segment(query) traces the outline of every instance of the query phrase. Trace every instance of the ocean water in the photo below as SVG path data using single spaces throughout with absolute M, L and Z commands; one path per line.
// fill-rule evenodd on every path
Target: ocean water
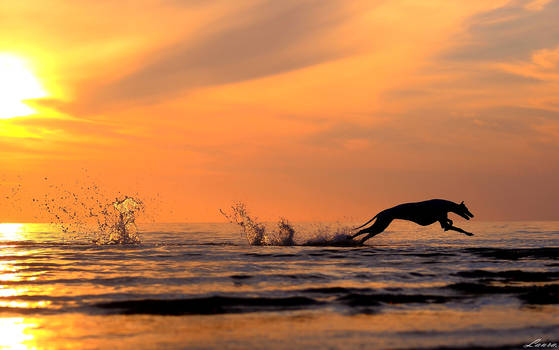
M 476 234 L 472 238 L 456 232 L 444 232 L 437 226 L 422 227 L 406 222 L 397 222 L 362 246 L 347 247 L 329 246 L 327 237 L 342 232 L 351 225 L 314 223 L 292 225 L 290 246 L 251 245 L 237 225 L 227 223 L 185 224 L 138 224 L 138 244 L 94 244 L 88 235 L 69 237 L 58 225 L 36 224 L 0 224 L 0 348 L 31 349 L 428 349 L 481 348 L 518 349 L 539 339 L 539 343 L 559 341 L 559 222 L 485 222 L 456 220 L 454 224 Z M 318 239 L 323 246 L 296 245 Z

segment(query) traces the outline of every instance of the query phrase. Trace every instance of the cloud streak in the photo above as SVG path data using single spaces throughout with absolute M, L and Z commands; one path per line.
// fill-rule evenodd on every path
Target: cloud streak
M 103 86 L 96 88 L 92 94 L 84 96 L 78 102 L 82 110 L 88 112 L 108 105 L 138 102 L 152 102 L 167 99 L 195 88 L 229 83 L 253 79 L 302 68 L 342 57 L 354 52 L 356 48 L 333 43 L 331 37 L 337 28 L 352 15 L 352 10 L 340 0 L 312 0 L 303 2 L 294 0 L 277 1 L 267 0 L 242 10 L 211 24 L 205 31 L 194 38 L 187 37 L 146 57 L 146 62 L 134 71 Z
M 468 29 L 465 34 L 455 39 L 460 42 L 466 42 L 466 45 L 460 45 L 446 56 L 451 60 L 468 61 L 524 60 L 529 58 L 534 51 L 556 46 L 559 38 L 559 27 L 556 23 L 559 16 L 559 1 L 555 1 L 545 4 L 541 4 L 542 8 L 538 12 L 525 7 L 533 2 L 527 1 L 512 1 L 508 4 L 491 11 L 478 14 L 468 21 Z

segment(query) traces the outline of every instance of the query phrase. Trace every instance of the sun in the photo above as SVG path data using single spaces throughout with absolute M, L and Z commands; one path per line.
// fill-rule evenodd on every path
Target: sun
M 25 103 L 26 100 L 36 99 L 46 97 L 47 94 L 25 60 L 14 55 L 0 53 L 0 119 L 6 119 L 34 114 L 36 111 Z

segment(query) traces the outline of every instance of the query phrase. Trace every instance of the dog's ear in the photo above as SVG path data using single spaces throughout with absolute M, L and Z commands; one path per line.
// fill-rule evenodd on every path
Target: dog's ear
M 463 200 L 460 204 L 460 205 L 464 205 L 464 201 Z

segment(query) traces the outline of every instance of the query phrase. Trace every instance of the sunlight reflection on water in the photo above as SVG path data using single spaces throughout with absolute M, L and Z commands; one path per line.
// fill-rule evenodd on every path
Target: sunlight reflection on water
M 25 225 L 20 223 L 0 223 L 0 240 L 4 240 L 15 241 L 20 240 L 24 238 L 25 229 Z
M 37 327 L 37 325 L 33 323 L 28 323 L 24 317 L 11 317 L 9 318 L 0 318 L 0 348 L 5 349 L 35 349 L 34 342 L 34 335 L 30 333 L 32 329 Z

